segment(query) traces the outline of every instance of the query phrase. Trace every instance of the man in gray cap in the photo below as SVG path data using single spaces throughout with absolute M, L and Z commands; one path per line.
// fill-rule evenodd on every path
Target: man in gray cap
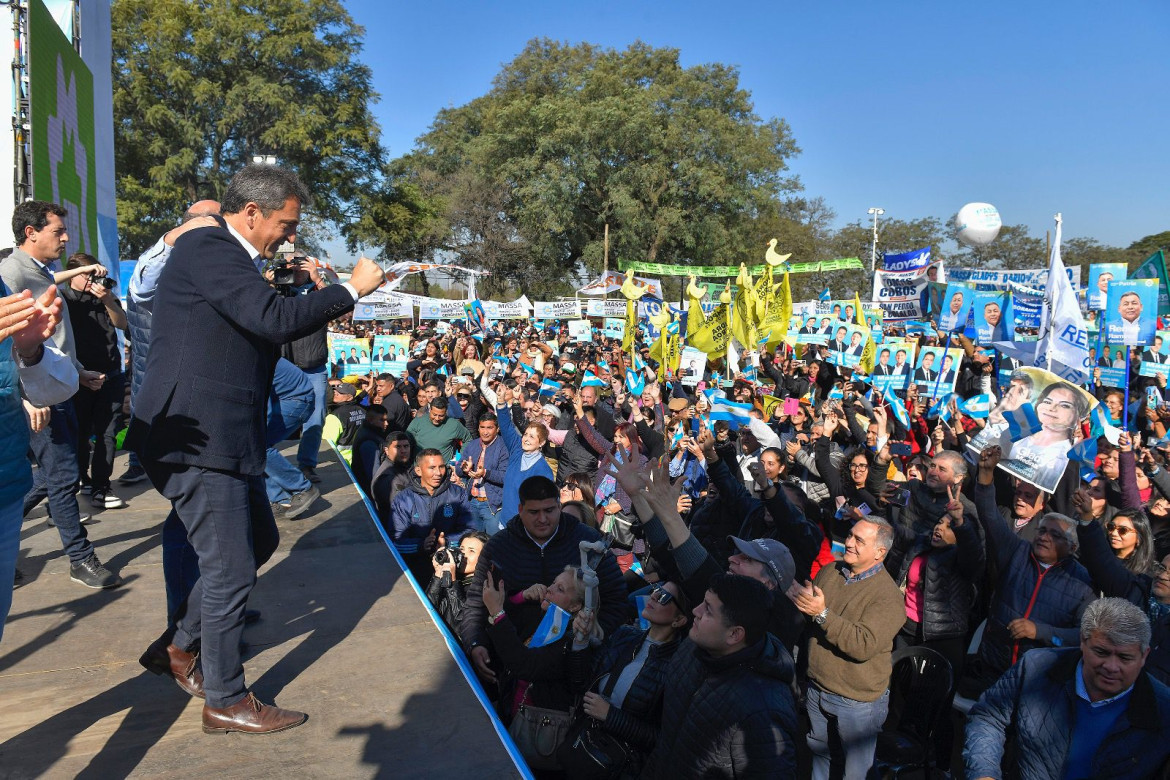
M 770 589 L 786 592 L 795 578 L 795 566 L 791 553 L 785 545 L 775 539 L 763 538 L 748 541 L 732 536 L 728 537 L 738 551 L 729 558 L 729 572 L 750 577 L 759 581 Z

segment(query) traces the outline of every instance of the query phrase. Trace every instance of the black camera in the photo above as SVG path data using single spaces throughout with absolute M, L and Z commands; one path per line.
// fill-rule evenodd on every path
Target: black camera
M 276 258 L 267 265 L 272 276 L 271 283 L 277 287 L 292 287 L 295 283 L 295 274 L 300 268 L 300 263 L 304 258 L 300 256 L 282 258 Z
M 436 564 L 443 565 L 449 563 L 453 563 L 457 573 L 461 570 L 465 561 L 465 556 L 461 549 L 455 546 L 438 549 L 434 554 L 433 559 Z
M 100 285 L 108 289 L 113 289 L 118 283 L 114 280 L 107 276 L 95 276 L 91 278 L 91 283 Z

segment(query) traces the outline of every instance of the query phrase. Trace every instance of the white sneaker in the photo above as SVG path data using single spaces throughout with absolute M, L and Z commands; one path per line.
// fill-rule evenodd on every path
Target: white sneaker
M 114 494 L 112 492 L 95 489 L 90 498 L 90 502 L 95 508 L 104 509 L 115 509 L 125 507 L 125 502 Z

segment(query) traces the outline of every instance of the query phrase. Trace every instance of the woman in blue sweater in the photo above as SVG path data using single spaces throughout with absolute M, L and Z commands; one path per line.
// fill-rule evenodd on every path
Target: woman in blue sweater
M 501 518 L 503 526 L 518 513 L 520 484 L 529 477 L 540 475 L 553 481 L 554 473 L 542 454 L 542 448 L 548 438 L 548 431 L 541 422 L 529 422 L 521 435 L 514 424 L 511 407 L 512 390 L 501 386 L 497 406 L 500 434 L 508 451 L 508 464 L 504 479 Z

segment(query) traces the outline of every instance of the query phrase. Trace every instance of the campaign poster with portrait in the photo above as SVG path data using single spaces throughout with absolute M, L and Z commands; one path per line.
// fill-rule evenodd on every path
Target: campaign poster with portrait
M 373 369 L 369 350 L 370 346 L 368 338 L 334 333 L 329 332 L 327 336 L 329 354 L 334 364 L 342 367 L 343 377 L 368 374 Z
M 1012 340 L 1014 336 L 1012 297 L 1010 292 L 977 291 L 972 294 L 972 315 L 977 341 L 984 344 L 994 341 Z
M 901 391 L 906 390 L 914 368 L 916 342 L 904 340 L 887 340 L 877 348 L 874 369 L 870 376 L 870 383 L 884 394 L 893 391 Z
M 826 330 L 831 324 L 829 317 L 825 315 L 809 314 L 796 328 L 790 327 L 790 335 L 795 334 L 795 344 L 826 344 L 829 337 Z
M 1090 264 L 1088 286 L 1086 290 L 1086 299 L 1087 307 L 1091 310 L 1105 310 L 1108 300 L 1108 284 L 1113 281 L 1123 281 L 1127 279 L 1127 264 L 1123 263 Z
M 954 391 L 963 352 L 961 348 L 948 349 L 935 346 L 922 346 L 920 350 L 911 381 L 918 387 L 920 395 L 935 398 L 939 398 Z
M 875 344 L 881 344 L 884 339 L 884 317 L 882 309 L 864 308 L 863 315 L 867 326 L 870 330 L 874 338 Z
M 1003 454 L 999 466 L 1010 474 L 1049 493 L 1054 491 L 1069 464 L 1068 451 L 1083 440 L 1082 423 L 1099 402 L 1084 389 L 1074 385 L 1043 369 L 1032 367 L 1022 367 L 1013 371 L 1002 398 L 989 414 L 987 426 L 966 445 L 977 456 L 986 446 L 999 445 Z
M 1170 332 L 1166 331 L 1156 331 L 1154 336 L 1153 343 L 1142 351 L 1141 358 L 1142 362 L 1148 362 L 1156 364 L 1163 364 L 1170 363 Z
M 592 326 L 588 320 L 570 320 L 568 323 L 568 330 L 570 338 L 573 342 L 582 343 L 591 343 L 593 339 Z
M 390 335 L 378 334 L 373 337 L 372 352 L 372 369 L 377 373 L 390 373 L 400 377 L 407 372 L 408 351 L 410 339 L 409 335 Z
M 1133 279 L 1121 281 L 1111 281 L 1108 286 L 1108 302 L 1105 311 L 1105 340 L 1112 345 L 1143 346 L 1152 344 L 1156 329 L 1159 283 L 1158 279 Z
M 689 346 L 683 348 L 679 368 L 679 377 L 684 386 L 695 387 L 702 379 L 706 368 L 707 354 L 702 350 Z
M 938 319 L 939 327 L 942 332 L 962 331 L 966 326 L 971 307 L 974 290 L 966 285 L 957 283 L 949 283 L 943 297 L 941 310 Z
M 853 368 L 857 367 L 865 347 L 867 333 L 866 329 L 855 324 L 841 322 L 834 329 L 833 337 L 828 342 L 828 362 L 844 367 Z

